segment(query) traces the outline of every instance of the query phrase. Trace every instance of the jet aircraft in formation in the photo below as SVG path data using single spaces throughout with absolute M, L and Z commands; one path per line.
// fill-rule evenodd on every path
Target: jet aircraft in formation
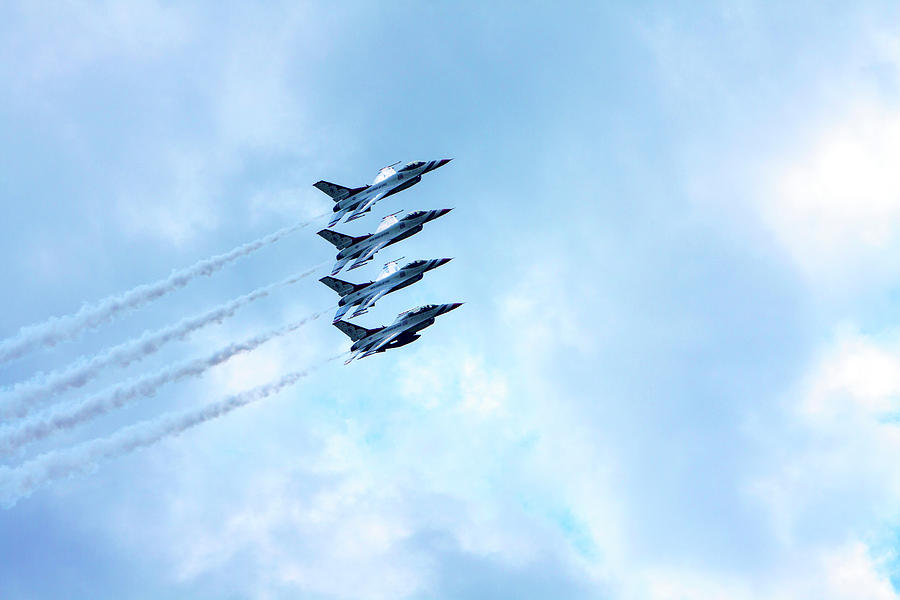
M 394 167 L 399 163 L 382 168 L 376 176 L 372 184 L 356 188 L 348 188 L 325 181 L 319 181 L 313 186 L 332 197 L 335 202 L 333 209 L 334 215 L 327 227 L 332 227 L 349 213 L 348 222 L 361 217 L 373 207 L 376 202 L 383 198 L 409 188 L 421 181 L 421 175 L 448 164 L 453 159 L 444 159 L 434 161 L 416 161 L 408 163 L 397 171 Z
M 352 339 L 351 356 L 346 362 L 409 344 L 420 337 L 417 332 L 433 324 L 437 316 L 458 308 L 462 303 L 426 305 L 400 313 L 389 326 L 368 329 L 343 320 L 344 315 L 353 307 L 357 307 L 349 318 L 354 318 L 366 313 L 381 298 L 387 294 L 413 284 L 423 278 L 424 273 L 449 262 L 450 258 L 412 261 L 400 268 L 397 261 L 388 262 L 379 276 L 373 281 L 357 284 L 333 278 L 348 262 L 353 261 L 348 270 L 356 269 L 371 260 L 379 250 L 414 235 L 423 229 L 423 224 L 448 213 L 453 209 L 414 211 L 401 218 L 395 213 L 384 218 L 374 233 L 355 237 L 328 229 L 349 213 L 348 222 L 363 216 L 380 199 L 411 187 L 421 180 L 421 175 L 448 163 L 451 159 L 433 161 L 414 161 L 397 170 L 392 165 L 381 170 L 372 185 L 351 189 L 324 181 L 317 182 L 314 186 L 335 199 L 334 216 L 328 226 L 316 233 L 338 249 L 331 275 L 319 280 L 341 296 L 333 322 L 335 326 Z
M 373 329 L 367 329 L 342 320 L 335 321 L 334 325 L 348 336 L 354 342 L 351 348 L 352 356 L 344 363 L 347 364 L 355 358 L 363 358 L 372 354 L 407 345 L 420 337 L 417 332 L 428 327 L 434 323 L 436 317 L 458 308 L 462 303 L 432 304 L 419 307 L 399 314 L 393 323 L 387 326 Z
M 384 218 L 375 233 L 356 237 L 343 234 L 327 229 L 320 230 L 317 234 L 331 243 L 339 250 L 332 271 L 332 275 L 336 275 L 350 260 L 356 259 L 347 270 L 352 270 L 362 266 L 374 257 L 379 250 L 414 235 L 423 229 L 423 224 L 446 214 L 452 210 L 448 208 L 428 211 L 414 211 L 399 219 L 393 214 Z
M 354 318 L 366 313 L 381 297 L 410 285 L 422 279 L 425 272 L 436 268 L 449 262 L 452 258 L 442 258 L 429 260 L 416 260 L 407 264 L 400 268 L 395 260 L 386 264 L 377 278 L 372 282 L 354 284 L 329 276 L 322 277 L 319 281 L 336 291 L 341 297 L 338 303 L 338 309 L 333 320 L 337 323 L 352 307 L 357 306 L 356 310 L 348 318 Z

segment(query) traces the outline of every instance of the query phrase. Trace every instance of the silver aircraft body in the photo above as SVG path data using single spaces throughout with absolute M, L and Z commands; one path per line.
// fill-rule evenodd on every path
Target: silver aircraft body
M 415 260 L 399 268 L 397 261 L 392 261 L 387 263 L 375 281 L 357 284 L 350 283 L 327 275 L 319 280 L 342 296 L 338 303 L 338 308 L 333 320 L 335 322 L 341 319 L 351 308 L 356 307 L 355 311 L 347 318 L 354 318 L 366 313 L 379 299 L 388 294 L 408 286 L 422 279 L 425 272 L 436 268 L 449 262 L 450 258 L 426 260 Z
M 372 354 L 403 346 L 413 342 L 421 336 L 417 332 L 428 327 L 434 323 L 436 317 L 459 307 L 462 303 L 432 304 L 419 307 L 399 314 L 393 323 L 387 326 L 374 329 L 367 329 L 342 320 L 335 321 L 334 325 L 354 341 L 351 347 L 351 357 L 344 363 L 347 364 L 355 358 L 363 358 Z
M 400 169 L 395 169 L 396 163 L 381 169 L 371 185 L 354 188 L 348 188 L 325 181 L 320 181 L 313 185 L 321 191 L 329 195 L 335 202 L 333 209 L 334 214 L 327 227 L 332 227 L 349 213 L 348 222 L 359 218 L 368 211 L 381 199 L 406 189 L 420 182 L 423 174 L 449 163 L 453 159 L 444 159 L 432 161 L 416 161 L 408 163 Z
M 378 251 L 385 247 L 407 238 L 421 231 L 425 223 L 442 216 L 453 209 L 439 209 L 426 211 L 414 211 L 399 219 L 395 215 L 389 215 L 383 219 L 375 233 L 356 237 L 339 233 L 326 228 L 316 233 L 334 245 L 338 250 L 335 263 L 331 275 L 336 275 L 349 261 L 354 260 L 348 270 L 360 267 L 373 258 Z

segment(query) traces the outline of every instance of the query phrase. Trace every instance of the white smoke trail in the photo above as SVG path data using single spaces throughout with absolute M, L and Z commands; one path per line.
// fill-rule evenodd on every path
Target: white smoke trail
M 289 373 L 275 381 L 231 396 L 198 409 L 168 414 L 158 418 L 126 427 L 107 437 L 88 441 L 68 449 L 51 451 L 40 455 L 16 467 L 0 467 L 0 505 L 10 508 L 19 500 L 29 495 L 37 488 L 58 479 L 94 471 L 101 460 L 114 458 L 153 444 L 167 437 L 176 436 L 189 429 L 224 415 L 236 409 L 274 394 L 289 386 L 293 385 L 322 365 L 343 355 L 339 355 L 308 369 Z
M 241 307 L 267 296 L 279 288 L 291 285 L 317 271 L 320 266 L 253 291 L 196 316 L 184 319 L 173 325 L 151 332 L 146 332 L 139 337 L 125 342 L 92 357 L 79 360 L 66 368 L 33 378 L 5 390 L 0 397 L 0 417 L 21 417 L 28 413 L 33 405 L 53 395 L 72 388 L 82 387 L 101 373 L 104 367 L 116 364 L 124 367 L 157 351 L 168 342 L 184 338 L 193 331 L 231 316 Z
M 205 357 L 191 360 L 163 369 L 154 374 L 137 378 L 90 396 L 79 402 L 53 407 L 17 425 L 0 428 L 0 453 L 9 453 L 27 444 L 44 438 L 58 431 L 70 428 L 122 406 L 140 396 L 152 396 L 161 385 L 197 376 L 239 354 L 250 352 L 271 339 L 294 331 L 332 309 L 330 308 L 293 323 L 274 329 L 239 343 L 233 343 Z
M 83 332 L 111 320 L 124 311 L 135 309 L 186 285 L 199 276 L 210 276 L 228 264 L 263 247 L 274 243 L 285 236 L 314 222 L 309 221 L 285 228 L 251 242 L 241 245 L 226 253 L 202 260 L 189 267 L 174 271 L 166 278 L 153 283 L 141 285 L 119 295 L 108 297 L 93 304 L 85 304 L 76 313 L 60 317 L 53 317 L 41 323 L 21 328 L 18 334 L 0 342 L 0 363 L 16 359 L 42 346 L 54 346 L 60 342 L 75 338 Z

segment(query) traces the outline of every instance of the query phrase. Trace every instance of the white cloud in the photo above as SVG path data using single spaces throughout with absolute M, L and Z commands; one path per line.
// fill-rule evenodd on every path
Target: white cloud
M 451 352 L 432 362 L 412 356 L 400 370 L 400 393 L 389 403 L 339 419 L 330 408 L 321 419 L 307 407 L 290 440 L 283 437 L 261 446 L 253 432 L 240 439 L 241 451 L 254 457 L 247 465 L 214 455 L 197 455 L 195 443 L 172 445 L 177 453 L 165 463 L 184 465 L 177 473 L 178 483 L 169 500 L 160 505 L 151 531 L 132 523 L 134 543 L 165 530 L 163 537 L 171 542 L 164 552 L 179 581 L 197 581 L 213 575 L 219 580 L 239 571 L 243 579 L 233 585 L 252 597 L 267 598 L 282 591 L 338 598 L 396 598 L 430 594 L 445 568 L 446 554 L 463 556 L 496 569 L 527 570 L 548 556 L 565 557 L 566 547 L 539 507 L 536 513 L 523 510 L 515 492 L 507 489 L 508 482 L 521 477 L 518 454 L 531 455 L 528 447 L 519 448 L 530 412 L 521 402 L 509 407 L 510 387 L 503 374 L 489 367 L 481 357 Z M 294 351 L 273 346 L 271 352 L 258 352 L 248 365 L 226 365 L 210 376 L 210 387 L 217 395 L 255 382 L 254 368 L 298 360 Z M 228 481 L 213 480 L 222 463 L 229 465 Z M 419 397 L 431 382 L 433 394 L 425 402 Z M 223 500 L 210 500 L 211 490 Z M 190 461 L 176 456 L 188 452 Z M 208 431 L 197 435 L 223 435 Z
M 801 155 L 777 170 L 771 192 L 763 194 L 761 205 L 763 217 L 796 262 L 813 278 L 828 280 L 836 277 L 842 280 L 853 276 L 855 271 L 895 271 L 899 263 L 893 258 L 900 247 L 900 175 L 895 158 L 900 152 L 900 110 L 875 105 L 858 107 L 842 121 L 822 132 Z
M 771 509 L 793 530 L 789 535 L 793 538 L 812 518 L 809 509 L 839 510 L 836 501 L 842 498 L 853 503 L 854 509 L 840 516 L 840 522 L 821 523 L 820 532 L 858 527 L 871 528 L 880 526 L 891 514 L 891 507 L 900 500 L 900 467 L 893 458 L 900 450 L 900 428 L 892 421 L 900 407 L 900 346 L 897 339 L 879 341 L 857 334 L 844 333 L 811 372 L 804 386 L 798 393 L 800 400 L 790 414 L 797 424 L 795 446 L 786 446 L 791 454 L 780 459 L 780 465 L 766 482 L 766 497 L 781 500 Z
M 782 417 L 786 423 L 768 424 L 775 432 L 759 432 L 769 449 L 767 474 L 747 479 L 747 491 L 768 511 L 773 533 L 795 566 L 790 577 L 783 580 L 792 597 L 848 599 L 853 598 L 896 598 L 883 557 L 877 556 L 873 541 L 895 525 L 896 506 L 900 501 L 900 467 L 894 457 L 900 455 L 900 428 L 892 421 L 900 407 L 900 340 L 896 335 L 875 339 L 844 329 L 797 390 L 789 396 L 798 399 Z
M 467 354 L 464 348 L 459 348 L 449 362 L 446 356 L 424 358 L 420 355 L 412 356 L 399 362 L 398 391 L 412 403 L 428 408 L 442 407 L 446 410 L 453 410 L 472 417 L 485 416 L 506 411 L 509 391 L 506 377 L 501 373 L 487 368 L 484 358 Z
M 508 387 L 504 377 L 497 373 L 490 374 L 486 372 L 482 361 L 478 361 L 472 358 L 466 358 L 462 365 L 461 386 L 462 409 L 484 415 L 496 412 L 505 408 L 508 395 Z
M 25 1 L 10 9 L 16 14 L 15 27 L 2 38 L 3 55 L 7 60 L 0 60 L 0 71 L 11 70 L 26 76 L 6 79 L 14 92 L 32 85 L 40 85 L 76 74 L 86 66 L 96 61 L 116 57 L 134 59 L 156 58 L 176 49 L 185 41 L 190 29 L 185 12 L 180 8 L 150 0 L 139 0 L 127 3 L 110 1 L 92 2 L 56 2 L 39 5 Z
M 263 210 L 266 201 L 296 187 L 293 170 L 302 170 L 302 165 L 252 181 L 253 204 L 233 188 L 236 181 L 246 185 L 248 163 L 260 156 L 305 157 L 330 142 L 322 131 L 311 135 L 307 89 L 297 83 L 309 78 L 314 65 L 305 59 L 311 47 L 323 52 L 331 39 L 310 24 L 310 8 L 290 3 L 252 12 L 238 6 L 224 12 L 197 6 L 188 9 L 142 0 L 125 4 L 113 2 L 60 2 L 50 6 L 24 2 L 10 10 L 14 18 L 0 37 L 0 75 L 9 84 L 9 101 L 21 123 L 32 121 L 55 134 L 41 143 L 83 162 L 87 202 L 131 237 L 137 235 L 168 244 L 184 245 L 219 226 L 227 215 L 256 218 L 266 212 L 284 215 L 283 198 L 273 210 Z
M 749 578 L 715 571 L 705 571 L 685 566 L 648 569 L 637 578 L 641 583 L 628 592 L 630 598 L 644 600 L 747 600 L 761 598 L 777 600 L 894 600 L 898 597 L 885 574 L 885 564 L 873 557 L 869 548 L 861 542 L 851 542 L 824 550 L 806 549 L 776 571 L 760 577 Z
M 864 419 L 874 423 L 900 408 L 900 339 L 893 335 L 883 335 L 875 339 L 860 334 L 849 328 L 845 328 L 838 333 L 837 338 L 817 369 L 810 383 L 811 388 L 802 407 L 805 416 L 810 420 L 826 423 L 841 424 L 845 418 Z
M 307 221 L 325 214 L 331 214 L 332 204 L 325 196 L 310 186 L 305 186 L 262 191 L 253 194 L 248 202 L 251 218 L 254 222 L 269 218 L 273 214 L 288 221 Z
M 872 556 L 871 551 L 866 545 L 860 542 L 851 542 L 823 555 L 820 560 L 821 570 L 821 583 L 824 588 L 818 597 L 839 600 L 852 600 L 863 598 L 874 600 L 895 600 L 898 596 L 886 574 L 886 566 Z
M 234 196 L 228 185 L 245 166 L 244 162 L 258 152 L 304 156 L 315 144 L 308 140 L 305 99 L 291 83 L 303 75 L 305 64 L 299 58 L 298 38 L 304 34 L 301 9 L 284 14 L 266 13 L 254 29 L 239 27 L 224 27 L 217 36 L 205 37 L 198 32 L 190 41 L 195 44 L 211 45 L 220 61 L 208 62 L 193 54 L 177 69 L 190 71 L 205 127 L 190 121 L 178 109 L 160 108 L 172 118 L 184 122 L 187 131 L 170 140 L 167 136 L 145 141 L 154 150 L 142 149 L 141 154 L 155 163 L 158 174 L 154 181 L 139 183 L 125 176 L 119 202 L 122 224 L 132 232 L 148 234 L 176 243 L 187 242 L 200 232 L 216 228 L 223 213 L 222 204 Z M 284 214 L 285 193 L 283 182 L 271 189 L 258 182 L 251 198 L 239 198 L 239 214 L 246 212 L 256 219 L 268 200 L 275 198 L 277 207 L 269 211 Z M 296 207 L 304 210 L 289 217 L 298 220 L 305 214 L 318 214 L 323 211 L 310 211 L 308 199 Z
M 766 516 L 760 524 L 772 562 L 722 567 L 699 547 L 709 538 L 683 539 L 670 556 L 647 557 L 633 525 L 664 509 L 669 523 L 687 518 L 699 528 L 750 527 L 683 504 L 690 477 L 718 477 L 689 464 L 692 458 L 722 450 L 684 421 L 733 409 L 706 404 L 703 412 L 680 417 L 682 406 L 628 396 L 632 388 L 665 397 L 670 391 L 630 386 L 630 379 L 678 364 L 679 342 L 702 337 L 717 325 L 664 310 L 679 299 L 664 285 L 652 302 L 664 308 L 645 318 L 619 287 L 657 284 L 652 264 L 632 281 L 589 262 L 562 240 L 531 263 L 501 299 L 483 337 L 502 336 L 503 356 L 461 345 L 429 352 L 423 342 L 381 362 L 377 387 L 309 385 L 313 393 L 247 409 L 242 415 L 155 448 L 156 468 L 139 469 L 150 507 L 126 497 L 106 501 L 134 513 L 111 525 L 132 549 L 160 552 L 181 581 L 212 581 L 222 589 L 250 597 L 315 594 L 342 598 L 428 596 L 445 556 L 423 537 L 435 536 L 478 563 L 528 570 L 549 555 L 557 571 L 594 582 L 614 582 L 619 597 L 637 600 L 781 598 L 838 599 L 853 597 L 894 598 L 883 563 L 867 540 L 896 506 L 898 474 L 890 461 L 900 448 L 892 425 L 883 423 L 900 391 L 898 345 L 847 332 L 818 363 L 802 389 L 786 392 L 783 412 L 752 414 L 760 419 L 759 447 L 746 443 L 740 431 L 724 430 L 720 435 L 746 453 L 762 450 L 750 473 L 744 460 L 700 465 L 736 469 L 722 484 L 745 484 L 744 498 Z M 226 30 L 213 53 L 226 59 L 220 71 L 200 75 L 201 87 L 209 83 L 211 126 L 205 141 L 163 152 L 162 201 L 127 206 L 125 216 L 161 239 L 188 240 L 195 229 L 214 225 L 215 191 L 222 188 L 228 172 L 257 147 L 281 149 L 300 139 L 304 109 L 285 82 L 295 65 L 285 58 L 295 43 L 295 23 L 234 40 Z M 821 215 L 802 193 L 807 181 L 819 181 L 816 194 L 834 191 L 825 182 L 842 163 L 818 147 L 779 174 L 777 190 L 789 201 L 764 208 L 767 221 L 800 263 L 844 245 L 853 259 L 886 251 L 896 235 L 891 224 L 870 231 L 871 219 L 892 219 L 894 206 L 878 200 L 858 218 L 837 208 Z M 289 365 L 310 361 L 323 345 L 305 343 L 303 332 L 218 367 L 203 380 L 205 394 L 217 397 L 266 381 Z M 626 347 L 641 365 L 637 373 L 614 373 L 599 364 L 587 373 L 567 366 L 609 342 L 617 326 L 643 343 Z M 309 210 L 289 186 L 257 192 L 250 202 L 250 216 Z M 194 342 L 198 348 L 215 347 L 244 334 L 231 322 Z M 698 359 L 687 395 L 732 374 L 726 369 L 710 376 Z M 848 156 L 863 164 L 877 131 L 861 136 L 851 128 L 850 140 L 862 139 Z M 688 477 L 672 476 L 654 463 L 665 449 Z M 640 425 L 615 438 L 615 411 L 625 413 Z M 624 241 L 608 261 L 638 269 Z M 688 66 L 685 88 L 710 67 L 699 62 Z M 678 243 L 706 241 L 675 237 L 652 248 L 662 254 Z M 366 363 L 330 375 L 356 378 L 368 368 Z M 869 173 L 892 181 L 882 160 Z M 709 427 L 731 427 L 733 421 L 711 419 Z M 646 349 L 659 341 L 670 344 L 654 354 Z M 728 310 L 700 302 L 697 311 Z M 606 384 L 626 390 L 607 398 Z M 658 222 L 641 232 L 656 239 Z M 825 135 L 821 148 L 845 134 Z M 695 452 L 679 453 L 681 440 Z

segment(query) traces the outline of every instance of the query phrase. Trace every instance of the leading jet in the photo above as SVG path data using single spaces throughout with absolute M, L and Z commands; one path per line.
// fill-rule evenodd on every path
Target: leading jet
M 335 275 L 351 260 L 356 259 L 348 270 L 358 268 L 373 258 L 378 251 L 385 247 L 407 238 L 421 231 L 425 223 L 444 215 L 453 210 L 448 208 L 428 211 L 415 211 L 408 214 L 401 219 L 397 218 L 396 214 L 386 216 L 380 224 L 375 233 L 356 237 L 343 234 L 325 228 L 316 233 L 334 245 L 339 250 L 331 275 Z
M 366 313 L 381 297 L 410 285 L 422 279 L 425 272 L 450 262 L 450 258 L 426 260 L 416 260 L 408 263 L 401 268 L 396 261 L 388 262 L 376 279 L 372 282 L 354 284 L 329 276 L 322 277 L 319 281 L 337 292 L 341 297 L 338 303 L 338 308 L 333 321 L 338 322 L 353 306 L 358 307 L 348 318 L 354 318 Z
M 327 227 L 332 227 L 349 213 L 348 222 L 360 218 L 373 207 L 378 200 L 406 189 L 420 182 L 423 174 L 434 170 L 449 163 L 452 159 L 443 159 L 432 161 L 416 161 L 408 163 L 398 170 L 394 168 L 398 163 L 382 168 L 376 176 L 371 185 L 354 188 L 348 188 L 325 181 L 320 181 L 314 184 L 316 188 L 330 196 L 335 202 L 333 209 L 334 215 Z
M 374 329 L 367 329 L 342 320 L 335 321 L 334 325 L 354 341 L 351 347 L 352 356 L 344 363 L 349 364 L 354 358 L 363 358 L 372 354 L 403 346 L 413 342 L 421 336 L 417 332 L 428 327 L 434 323 L 436 317 L 459 307 L 462 303 L 432 304 L 419 307 L 399 314 L 393 323 L 387 326 Z

